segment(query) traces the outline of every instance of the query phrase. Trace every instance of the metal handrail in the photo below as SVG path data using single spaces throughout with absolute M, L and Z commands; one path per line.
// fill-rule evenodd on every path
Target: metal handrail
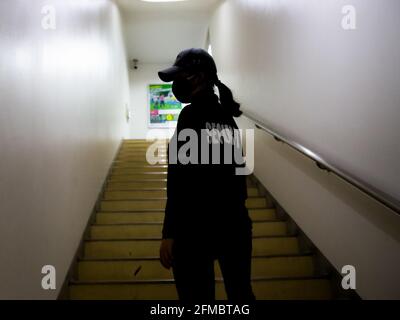
M 278 141 L 286 144 L 315 162 L 320 169 L 333 173 L 383 205 L 400 215 L 400 201 L 388 194 L 376 188 L 359 178 L 331 164 L 315 152 L 296 142 L 276 132 L 263 123 L 253 117 L 244 111 L 242 115 L 243 115 L 254 123 L 255 127 L 271 135 Z

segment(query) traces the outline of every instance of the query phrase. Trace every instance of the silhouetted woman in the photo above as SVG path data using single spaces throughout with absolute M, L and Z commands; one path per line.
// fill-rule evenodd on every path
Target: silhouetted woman
M 177 290 L 180 300 L 188 302 L 201 301 L 211 301 L 215 299 L 215 284 L 214 261 L 218 259 L 229 301 L 248 302 L 254 300 L 251 283 L 252 223 L 245 205 L 247 195 L 246 176 L 236 174 L 236 168 L 244 164 L 237 163 L 229 153 L 224 153 L 224 148 L 233 142 L 233 131 L 238 128 L 233 118 L 240 116 L 239 104 L 233 99 L 231 90 L 218 79 L 216 66 L 212 57 L 205 50 L 193 48 L 181 52 L 172 67 L 159 72 L 160 79 L 166 82 L 173 81 L 173 92 L 176 98 L 183 103 L 190 103 L 181 110 L 175 133 L 169 144 L 167 192 L 167 199 L 160 251 L 161 264 L 168 269 L 172 266 Z M 214 92 L 215 84 L 219 92 L 219 98 Z

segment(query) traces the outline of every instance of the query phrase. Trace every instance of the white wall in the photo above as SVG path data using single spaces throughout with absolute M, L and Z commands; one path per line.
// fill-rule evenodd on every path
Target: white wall
M 0 148 L 0 298 L 45 299 L 56 298 L 79 243 L 81 236 L 119 143 L 127 130 L 124 105 L 129 102 L 128 76 L 118 10 L 112 2 L 105 0 L 63 0 L 51 1 L 2 0 L 0 4 Z M 41 268 L 49 264 L 55 266 L 57 271 L 57 291 L 44 291 L 41 287 Z M 53 5 L 56 10 L 56 29 L 45 31 L 41 25 L 43 5 Z
M 226 80 L 237 88 L 248 88 L 237 93 L 247 110 L 274 128 L 304 144 L 312 150 L 316 150 L 335 165 L 355 175 L 400 201 L 400 168 L 398 164 L 400 155 L 400 131 L 398 127 L 400 96 L 399 86 L 400 78 L 400 2 L 396 0 L 253 0 L 230 0 L 224 2 L 216 14 L 216 21 L 211 36 L 219 66 Z M 357 30 L 345 31 L 342 27 L 342 7 L 352 4 L 356 10 Z
M 284 134 L 323 154 L 327 158 L 395 196 L 399 195 L 399 133 L 398 126 L 400 98 L 398 89 L 400 52 L 399 39 L 399 2 L 395 0 L 376 1 L 302 0 L 276 0 L 251 1 L 231 0 L 223 3 L 215 13 L 211 26 L 211 41 L 221 80 L 231 87 L 243 108 Z M 334 176 L 320 171 L 313 163 L 289 148 L 281 145 L 261 131 L 256 130 L 255 174 L 337 269 L 347 264 L 355 265 L 357 272 L 357 292 L 364 298 L 400 298 L 400 217 L 396 215 Z M 358 13 L 358 30 L 344 32 L 341 27 L 341 7 L 346 4 L 354 4 Z M 241 128 L 252 128 L 251 124 L 243 117 L 238 121 Z
M 142 63 L 151 64 L 172 63 L 179 52 L 185 49 L 193 47 L 203 47 L 206 42 L 210 13 L 204 10 L 161 10 L 154 9 L 151 11 L 127 11 L 123 13 L 124 28 L 126 36 L 127 51 L 130 59 L 136 58 Z M 164 4 L 164 8 L 178 6 L 180 2 Z M 162 6 L 162 4 L 146 3 L 151 7 Z
M 133 139 L 146 139 L 150 133 L 153 137 L 168 138 L 172 136 L 174 129 L 149 129 L 148 124 L 149 124 L 148 85 L 153 84 L 163 83 L 158 77 L 158 71 L 171 66 L 173 64 L 146 64 L 140 63 L 137 70 L 130 70 L 130 94 L 131 100 L 129 128 L 129 137 Z

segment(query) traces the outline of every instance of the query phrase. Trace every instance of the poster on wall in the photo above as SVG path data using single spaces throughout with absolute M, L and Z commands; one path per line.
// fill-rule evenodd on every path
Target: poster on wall
M 177 122 L 179 114 L 183 107 L 183 106 L 175 97 L 172 92 L 172 84 L 149 84 L 149 127 L 156 128 L 172 128 L 176 127 Z

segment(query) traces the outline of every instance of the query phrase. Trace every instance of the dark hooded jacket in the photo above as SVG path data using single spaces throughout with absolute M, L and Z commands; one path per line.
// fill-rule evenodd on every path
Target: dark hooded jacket
M 244 203 L 247 197 L 246 175 L 236 175 L 236 169 L 244 166 L 242 162 L 243 158 L 233 158 L 232 164 L 224 163 L 224 149 L 229 139 L 225 139 L 223 134 L 216 135 L 220 142 L 212 137 L 208 138 L 208 155 L 201 146 L 201 135 L 204 129 L 215 129 L 214 133 L 221 133 L 223 129 L 230 132 L 238 128 L 233 118 L 221 105 L 218 97 L 212 90 L 207 93 L 194 99 L 191 104 L 184 107 L 180 114 L 175 132 L 168 146 L 167 200 L 162 234 L 162 238 L 184 238 L 225 236 L 232 232 L 251 229 L 251 221 Z M 180 133 L 185 133 L 185 129 L 193 129 L 197 134 L 198 147 L 194 149 L 187 149 L 186 156 L 193 155 L 197 149 L 197 155 L 190 159 L 198 158 L 197 163 L 183 164 L 179 159 L 173 164 L 172 158 L 177 158 L 176 150 L 181 150 L 189 140 L 189 138 L 183 141 L 176 140 Z M 215 153 L 211 142 L 218 146 L 220 153 Z M 212 163 L 212 157 L 218 158 L 220 163 Z M 242 157 L 242 148 L 240 142 L 237 147 Z M 208 158 L 208 164 L 201 160 Z M 171 143 L 177 143 L 173 148 Z

